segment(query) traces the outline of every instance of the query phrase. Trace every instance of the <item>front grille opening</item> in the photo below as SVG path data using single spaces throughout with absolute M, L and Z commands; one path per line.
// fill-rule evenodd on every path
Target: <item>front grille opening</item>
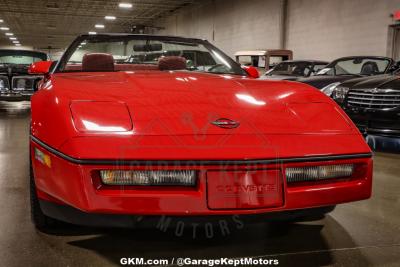
M 400 90 L 390 89 L 353 89 L 348 92 L 347 102 L 350 106 L 366 108 L 375 109 L 391 109 L 396 108 L 400 106 Z

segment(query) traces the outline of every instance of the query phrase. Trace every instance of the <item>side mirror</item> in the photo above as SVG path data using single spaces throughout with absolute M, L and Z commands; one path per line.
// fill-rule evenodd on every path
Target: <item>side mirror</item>
M 257 68 L 256 68 L 252 66 L 242 66 L 242 69 L 245 70 L 249 77 L 254 78 L 258 78 L 260 77 Z
M 37 61 L 39 62 L 32 63 L 29 68 L 28 71 L 29 74 L 40 74 L 44 75 L 49 73 L 51 67 L 53 62 L 51 61 Z

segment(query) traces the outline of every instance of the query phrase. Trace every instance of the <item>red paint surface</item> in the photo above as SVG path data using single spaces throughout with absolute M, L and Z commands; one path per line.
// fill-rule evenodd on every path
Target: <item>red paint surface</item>
M 33 65 L 32 63 L 28 69 L 28 73 L 33 74 L 44 74 L 48 73 L 51 66 L 53 62 L 51 61 L 38 61 L 40 62 L 35 62 Z
M 282 190 L 283 184 L 281 172 L 280 170 L 255 170 L 251 171 L 207 171 L 207 195 L 208 207 L 211 209 L 243 209 L 260 208 L 279 207 L 283 205 L 283 197 Z
M 394 20 L 395 20 L 399 21 L 400 19 L 400 10 L 398 10 L 394 12 L 393 15 Z
M 32 98 L 32 134 L 43 142 L 69 156 L 80 159 L 169 160 L 231 160 L 264 159 L 370 153 L 369 148 L 356 128 L 347 116 L 332 100 L 310 86 L 292 82 L 262 81 L 235 76 L 205 74 L 183 71 L 153 71 L 51 74 Z M 89 212 L 143 214 L 204 215 L 208 214 L 255 213 L 330 205 L 369 198 L 371 194 L 372 159 L 327 162 L 332 164 L 354 162 L 366 164 L 365 171 L 360 171 L 358 176 L 351 179 L 312 184 L 288 186 L 283 174 L 285 167 L 293 165 L 237 166 L 157 166 L 151 168 L 162 169 L 195 169 L 199 171 L 198 183 L 196 188 L 168 187 L 106 187 L 101 185 L 97 170 L 114 168 L 133 169 L 142 169 L 146 166 L 95 166 L 73 164 L 47 152 L 51 157 L 51 169 L 33 159 L 34 173 L 38 189 L 48 195 L 76 208 Z M 207 200 L 207 171 L 229 171 L 256 172 L 261 169 L 276 169 L 282 173 L 282 186 L 283 205 L 273 206 L 266 200 L 259 205 L 254 202 L 239 202 L 240 210 L 210 209 Z M 241 123 L 236 129 L 225 129 L 214 126 L 210 123 L 220 118 L 227 118 Z M 100 126 L 90 131 L 83 127 L 82 119 Z M 90 102 L 90 107 L 74 106 L 77 101 Z M 111 127 L 121 127 L 123 131 L 101 131 Z M 32 142 L 32 149 L 39 146 Z M 112 103 L 106 106 L 104 102 Z

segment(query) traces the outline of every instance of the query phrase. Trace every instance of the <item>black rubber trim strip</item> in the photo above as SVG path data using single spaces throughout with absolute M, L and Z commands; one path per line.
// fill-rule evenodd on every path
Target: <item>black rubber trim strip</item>
M 85 159 L 77 159 L 69 156 L 53 148 L 31 135 L 32 141 L 59 157 L 72 163 L 83 165 L 134 165 L 141 166 L 139 165 L 154 166 L 158 165 L 169 166 L 178 166 L 180 165 L 191 166 L 201 165 L 199 166 L 208 165 L 250 165 L 273 164 L 280 163 L 303 162 L 325 161 L 330 160 L 352 159 L 361 158 L 369 158 L 373 156 L 372 153 L 351 154 L 326 156 L 315 156 L 295 158 L 266 159 L 246 160 L 129 160 Z
M 332 211 L 335 206 L 327 206 L 304 209 L 277 211 L 269 212 L 258 214 L 241 214 L 221 215 L 185 216 L 153 215 L 142 215 L 111 214 L 87 213 L 70 206 L 62 205 L 39 199 L 40 207 L 45 215 L 58 220 L 74 224 L 95 227 L 108 227 L 133 228 L 138 227 L 143 228 L 160 229 L 159 221 L 163 218 L 164 226 L 170 226 L 172 230 L 176 229 L 178 223 L 183 222 L 190 225 L 195 223 L 203 225 L 208 223 L 212 223 L 219 225 L 220 221 L 224 220 L 228 223 L 242 222 L 245 223 L 253 223 L 269 221 L 289 221 L 287 220 L 304 221 L 319 220 L 323 218 L 324 214 Z

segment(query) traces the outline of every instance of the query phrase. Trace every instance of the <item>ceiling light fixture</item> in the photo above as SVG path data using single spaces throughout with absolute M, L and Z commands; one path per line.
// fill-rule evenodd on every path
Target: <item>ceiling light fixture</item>
M 15 46 L 21 46 L 21 44 L 17 43 L 19 44 L 15 44 Z
M 21 43 L 18 41 L 11 41 L 15 44 Z
M 9 37 L 10 40 L 17 40 L 17 38 L 15 37 Z
M 2 19 L 0 19 L 0 23 L 3 23 L 5 21 Z
M 99 28 L 104 29 L 105 27 L 105 25 L 101 24 L 97 24 L 96 23 L 95 28 Z
M 87 33 L 90 35 L 96 35 L 98 33 L 96 32 L 91 31 Z
M 7 27 L 0 27 L 0 30 L 7 31 L 10 29 Z
M 114 16 L 105 16 L 105 19 L 108 20 L 114 20 L 117 18 Z
M 15 34 L 11 33 L 5 33 L 6 36 L 13 36 Z
M 119 7 L 122 8 L 132 8 L 133 5 L 130 3 L 119 3 Z

